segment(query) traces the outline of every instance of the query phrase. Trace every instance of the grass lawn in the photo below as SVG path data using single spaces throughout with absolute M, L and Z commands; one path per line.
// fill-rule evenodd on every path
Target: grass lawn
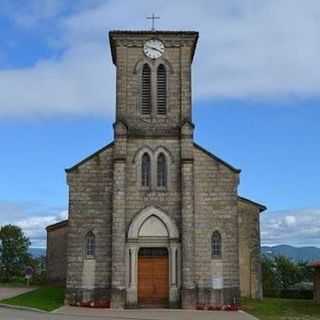
M 255 316 L 261 320 L 320 320 L 320 305 L 314 304 L 312 300 L 305 300 L 270 298 L 266 298 L 261 301 L 260 300 L 246 299 L 242 299 L 242 305 L 241 309 Z
M 22 294 L 12 298 L 7 299 L 0 301 L 0 303 L 23 306 L 31 307 L 47 311 L 51 311 L 58 308 L 63 305 L 64 301 L 64 288 L 56 287 L 41 287 L 33 291 Z

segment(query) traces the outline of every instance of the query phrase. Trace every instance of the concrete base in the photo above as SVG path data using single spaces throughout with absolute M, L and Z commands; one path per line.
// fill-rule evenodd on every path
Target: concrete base
M 114 309 L 124 309 L 126 304 L 126 290 L 124 289 L 112 288 L 111 295 L 111 308 Z
M 240 304 L 240 288 L 238 287 L 233 287 L 229 288 L 224 288 L 223 291 L 223 303 L 226 304 Z
M 196 288 L 190 289 L 188 289 L 184 288 L 182 289 L 181 290 L 181 308 L 186 309 L 195 309 L 197 302 Z
M 213 305 L 228 304 L 239 304 L 240 300 L 240 289 L 237 287 L 234 287 L 230 288 L 217 289 L 207 288 L 198 288 L 197 291 L 197 304 Z
M 78 288 L 66 288 L 65 297 L 65 301 L 63 302 L 67 305 L 79 305 L 77 304 L 85 303 L 91 301 L 110 301 L 110 288 L 96 288 L 92 289 Z
M 126 291 L 126 306 L 130 308 L 136 308 L 138 304 L 137 293 L 137 288 L 135 287 L 131 287 L 133 288 L 127 288 Z

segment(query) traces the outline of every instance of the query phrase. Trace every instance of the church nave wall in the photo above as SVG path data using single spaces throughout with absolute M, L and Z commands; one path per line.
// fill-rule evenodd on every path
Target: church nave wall
M 195 272 L 195 280 L 199 288 L 198 298 L 201 303 L 232 303 L 234 299 L 239 300 L 239 281 L 238 258 L 238 225 L 237 202 L 237 196 L 238 174 L 197 148 L 196 146 L 194 149 L 195 175 Z M 211 241 L 212 233 L 217 231 L 221 234 L 222 252 L 221 259 L 216 260 L 212 260 L 211 249 Z
M 111 221 L 112 205 L 111 201 L 112 179 L 112 147 L 93 156 L 91 159 L 80 165 L 68 173 L 69 199 L 68 247 L 67 282 L 67 287 L 66 298 L 69 303 L 92 300 L 96 296 L 110 298 L 111 268 Z M 91 231 L 94 233 L 96 241 L 95 256 L 88 258 L 85 251 L 86 245 L 85 240 L 86 234 Z

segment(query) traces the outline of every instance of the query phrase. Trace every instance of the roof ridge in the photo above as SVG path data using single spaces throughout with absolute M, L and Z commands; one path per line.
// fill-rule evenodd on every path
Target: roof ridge
M 194 141 L 194 146 L 196 147 L 207 154 L 209 156 L 220 162 L 226 166 L 233 171 L 237 173 L 240 173 L 241 171 L 241 169 L 238 169 L 233 166 L 220 158 L 215 155 L 201 146 L 195 142 Z
M 264 211 L 268 208 L 266 206 L 257 202 L 241 196 L 238 196 L 238 199 L 242 200 L 249 203 L 257 206 L 261 209 L 260 212 Z
M 113 145 L 114 144 L 113 140 L 112 142 L 99 149 L 95 152 L 86 157 L 71 167 L 70 168 L 66 168 L 65 171 L 67 173 L 75 169 L 79 166 L 92 158 L 99 153 L 107 149 Z

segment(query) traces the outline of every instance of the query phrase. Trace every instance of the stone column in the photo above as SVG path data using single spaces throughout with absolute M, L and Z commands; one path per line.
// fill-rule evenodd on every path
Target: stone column
M 170 272 L 170 276 L 169 297 L 169 303 L 171 308 L 177 308 L 179 304 L 178 280 L 177 268 L 178 260 L 177 253 L 178 255 L 178 249 L 179 245 L 175 243 L 171 243 L 168 249 L 169 249 L 169 254 Z
M 181 214 L 182 218 L 182 289 L 181 300 L 182 308 L 194 308 L 196 303 L 196 296 L 194 278 L 194 198 L 193 162 L 193 126 L 190 122 L 186 122 L 181 129 L 181 176 L 182 198 L 182 210 Z
M 115 137 L 115 142 L 113 148 L 113 201 L 112 224 L 112 281 L 111 304 L 111 308 L 122 308 L 125 306 L 126 272 L 126 245 L 125 241 L 126 237 L 125 217 L 126 211 L 126 155 L 127 135 L 126 137 L 127 130 L 125 124 L 118 122 L 114 125 Z
M 128 286 L 126 291 L 127 293 L 127 305 L 132 306 L 137 306 L 138 301 L 137 290 L 137 271 L 138 255 L 137 257 L 138 252 L 138 248 L 136 244 L 130 244 L 128 248 L 128 254 L 130 258 L 128 260 L 128 273 L 129 271 L 128 278 Z

